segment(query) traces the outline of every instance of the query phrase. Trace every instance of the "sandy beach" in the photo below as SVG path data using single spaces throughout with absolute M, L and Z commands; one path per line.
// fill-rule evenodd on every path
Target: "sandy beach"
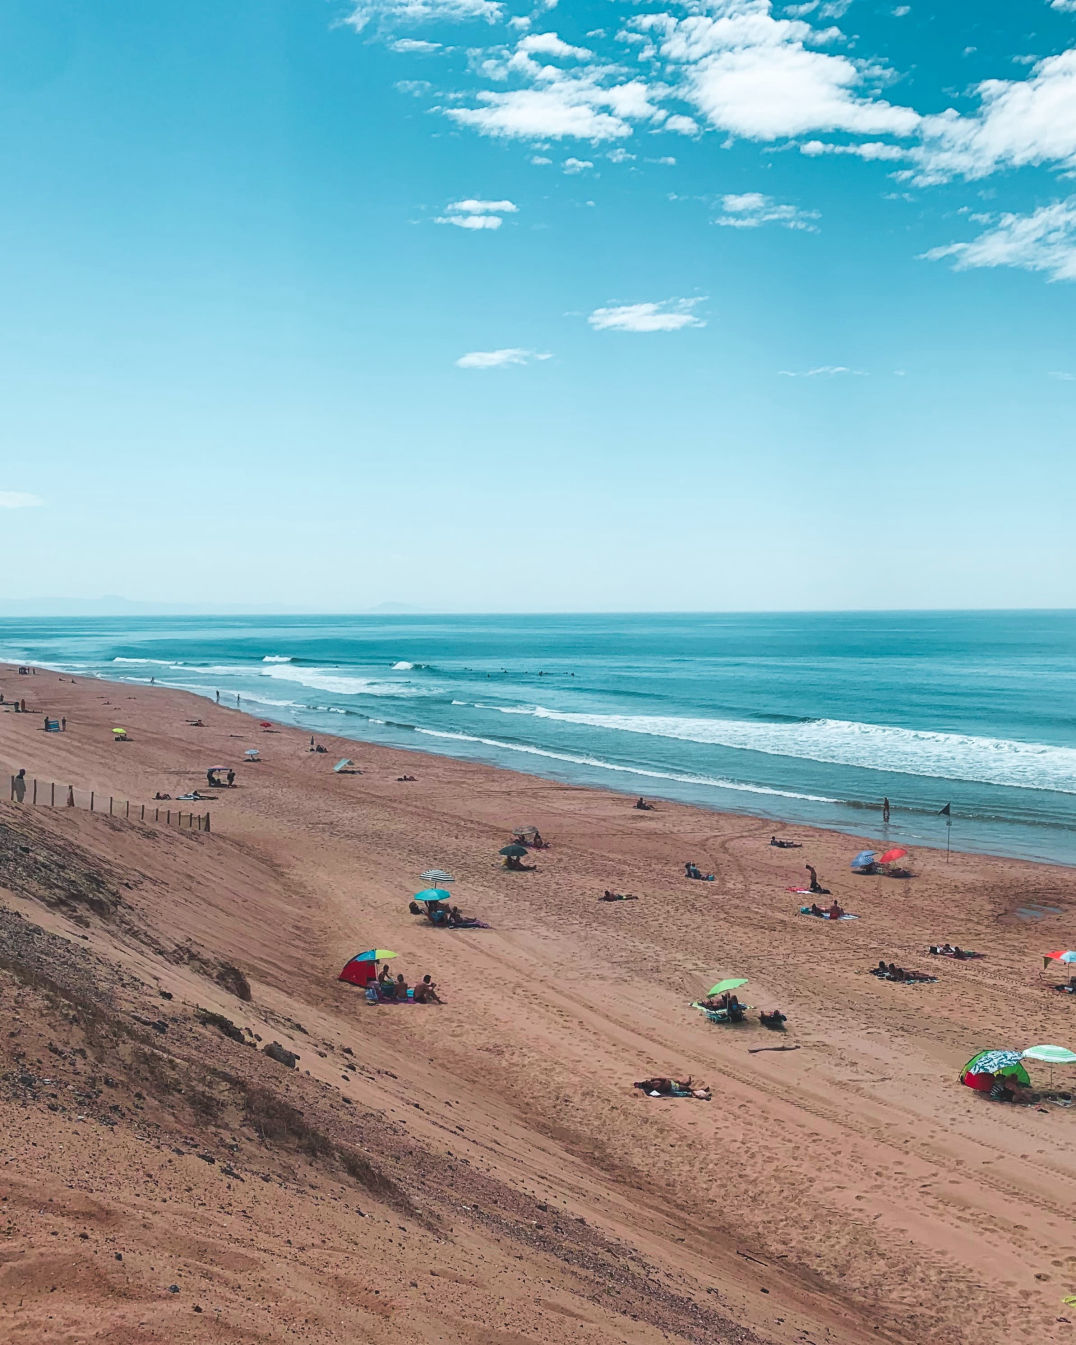
M 202 788 L 213 827 L 209 835 L 59 807 L 1 804 L 0 947 L 2 1172 L 0 1306 L 11 1342 L 337 1341 L 387 1329 L 423 1340 L 498 1345 L 527 1341 L 620 1342 L 1045 1342 L 1072 1338 L 1076 1287 L 1076 1109 L 996 1104 L 957 1084 L 958 1070 L 978 1049 L 1076 1043 L 1076 997 L 1053 992 L 1063 969 L 1042 972 L 1042 953 L 1075 943 L 1076 873 L 1047 865 L 917 848 L 909 880 L 850 874 L 849 858 L 883 834 L 844 835 L 667 804 L 640 813 L 629 799 L 454 760 L 321 737 L 326 754 L 309 751 L 309 736 L 179 692 L 3 669 L 0 688 L 27 699 L 27 715 L 0 711 L 0 769 L 142 805 Z M 389 947 L 409 982 L 431 972 L 445 1003 L 373 1008 L 337 974 L 355 952 Z M 745 1002 L 789 1015 L 786 1034 L 709 1024 L 689 1003 L 722 976 L 746 976 Z M 449 869 L 457 902 L 493 928 L 439 931 L 406 910 L 425 868 Z M 550 843 L 530 873 L 505 872 L 496 853 L 521 824 L 535 824 Z M 650 1099 L 631 1086 L 651 1074 L 690 1075 L 713 1086 L 713 1101 Z M 806 861 L 855 920 L 832 923 L 798 914 Z M 880 958 L 938 977 L 933 985 L 888 984 L 868 974 Z M 927 946 L 945 939 L 987 955 L 964 963 L 928 956 Z M 237 770 L 235 789 L 207 791 L 205 769 L 220 762 Z M 300 1057 L 294 1071 L 261 1053 L 273 1041 Z M 685 860 L 716 876 L 712 884 L 684 880 Z M 66 733 L 45 734 L 44 714 L 66 717 Z M 228 967 L 241 971 L 251 998 L 236 997 Z M 603 889 L 635 894 L 637 902 L 601 903 Z M 775 829 L 803 848 L 770 848 Z M 344 755 L 363 773 L 332 773 Z

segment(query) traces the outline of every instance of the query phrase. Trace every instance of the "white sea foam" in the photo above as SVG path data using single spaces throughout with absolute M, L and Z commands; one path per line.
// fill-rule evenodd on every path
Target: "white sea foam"
M 116 656 L 111 661 L 116 664 L 139 665 L 150 665 L 179 668 L 186 666 L 182 662 L 173 660 L 146 658 L 139 658 Z
M 392 665 L 392 669 L 398 671 L 410 671 L 414 669 L 415 665 L 410 662 L 401 660 Z
M 417 727 L 416 732 L 438 738 L 477 743 L 497 748 L 631 775 L 707 786 L 744 792 L 825 803 L 835 803 L 840 801 L 827 797 L 749 784 L 732 780 L 634 767 L 608 762 L 597 758 L 542 749 L 524 744 L 518 744 L 456 732 Z
M 272 664 L 286 664 L 292 661 L 290 656 L 272 655 L 264 655 L 262 661 L 263 663 Z
M 830 719 L 793 723 L 773 723 L 734 720 L 564 712 L 537 706 L 528 708 L 499 707 L 502 713 L 527 714 L 535 717 L 607 730 L 659 737 L 888 772 L 993 784 L 1010 787 L 1076 793 L 1076 748 Z
M 278 665 L 264 668 L 259 676 L 280 679 L 317 690 L 342 695 L 357 695 L 404 698 L 438 694 L 435 690 L 418 688 L 407 682 L 388 682 L 360 676 L 343 674 L 332 670 L 297 667 L 293 665 Z

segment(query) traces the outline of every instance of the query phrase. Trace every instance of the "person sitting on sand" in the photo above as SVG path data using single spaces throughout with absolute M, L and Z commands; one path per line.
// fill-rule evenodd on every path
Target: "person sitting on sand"
M 810 915 L 820 917 L 824 916 L 825 913 L 822 908 L 815 903 L 812 903 L 808 909 Z
M 443 1003 L 436 992 L 436 986 L 430 975 L 426 974 L 421 982 L 414 987 L 413 996 L 414 1001 L 418 1003 Z
M 408 996 L 408 985 L 403 974 L 401 973 L 396 976 L 395 981 L 390 980 L 389 985 L 396 999 L 400 1001 L 406 1000 Z
M 383 988 L 392 984 L 393 980 L 392 972 L 387 963 L 381 967 L 377 977 L 378 984 Z
M 505 858 L 505 867 L 512 871 L 535 871 L 537 866 L 523 864 L 518 856 L 510 855 Z
M 827 913 L 830 920 L 838 920 L 842 918 L 845 913 L 843 909 L 835 898 L 830 907 Z
M 657 1077 L 637 1082 L 634 1086 L 650 1094 L 669 1096 L 677 1093 L 705 1100 L 711 1100 L 712 1093 L 709 1086 L 696 1084 L 691 1075 L 682 1080 L 665 1077 Z
M 760 1023 L 764 1026 L 771 1028 L 781 1028 L 788 1018 L 777 1008 L 770 1011 L 760 1011 Z
M 448 923 L 449 919 L 449 911 L 440 903 L 428 903 L 426 910 L 427 917 L 432 924 L 440 926 Z
M 1076 994 L 1076 975 L 1069 980 L 1069 982 L 1056 985 L 1052 987 L 1056 992 L 1067 993 Z
M 645 811 L 653 811 L 653 806 L 646 802 L 644 798 L 640 797 L 634 805 L 634 809 Z
M 457 906 L 450 906 L 448 913 L 448 922 L 449 926 L 457 928 L 475 926 L 479 924 L 477 917 L 462 914 Z
M 406 774 L 400 777 L 397 777 L 397 782 L 413 782 L 417 779 L 414 776 Z

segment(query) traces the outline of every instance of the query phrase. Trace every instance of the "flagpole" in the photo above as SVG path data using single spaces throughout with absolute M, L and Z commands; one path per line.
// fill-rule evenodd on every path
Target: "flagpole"
M 946 863 L 949 864 L 951 837 L 951 817 L 947 817 L 947 838 L 946 859 Z

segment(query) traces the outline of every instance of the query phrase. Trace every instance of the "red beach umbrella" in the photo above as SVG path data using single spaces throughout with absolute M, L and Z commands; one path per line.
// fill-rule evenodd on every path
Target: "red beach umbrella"
M 878 862 L 883 863 L 890 863 L 904 857 L 909 853 L 907 849 L 899 847 L 894 847 L 879 856 Z

